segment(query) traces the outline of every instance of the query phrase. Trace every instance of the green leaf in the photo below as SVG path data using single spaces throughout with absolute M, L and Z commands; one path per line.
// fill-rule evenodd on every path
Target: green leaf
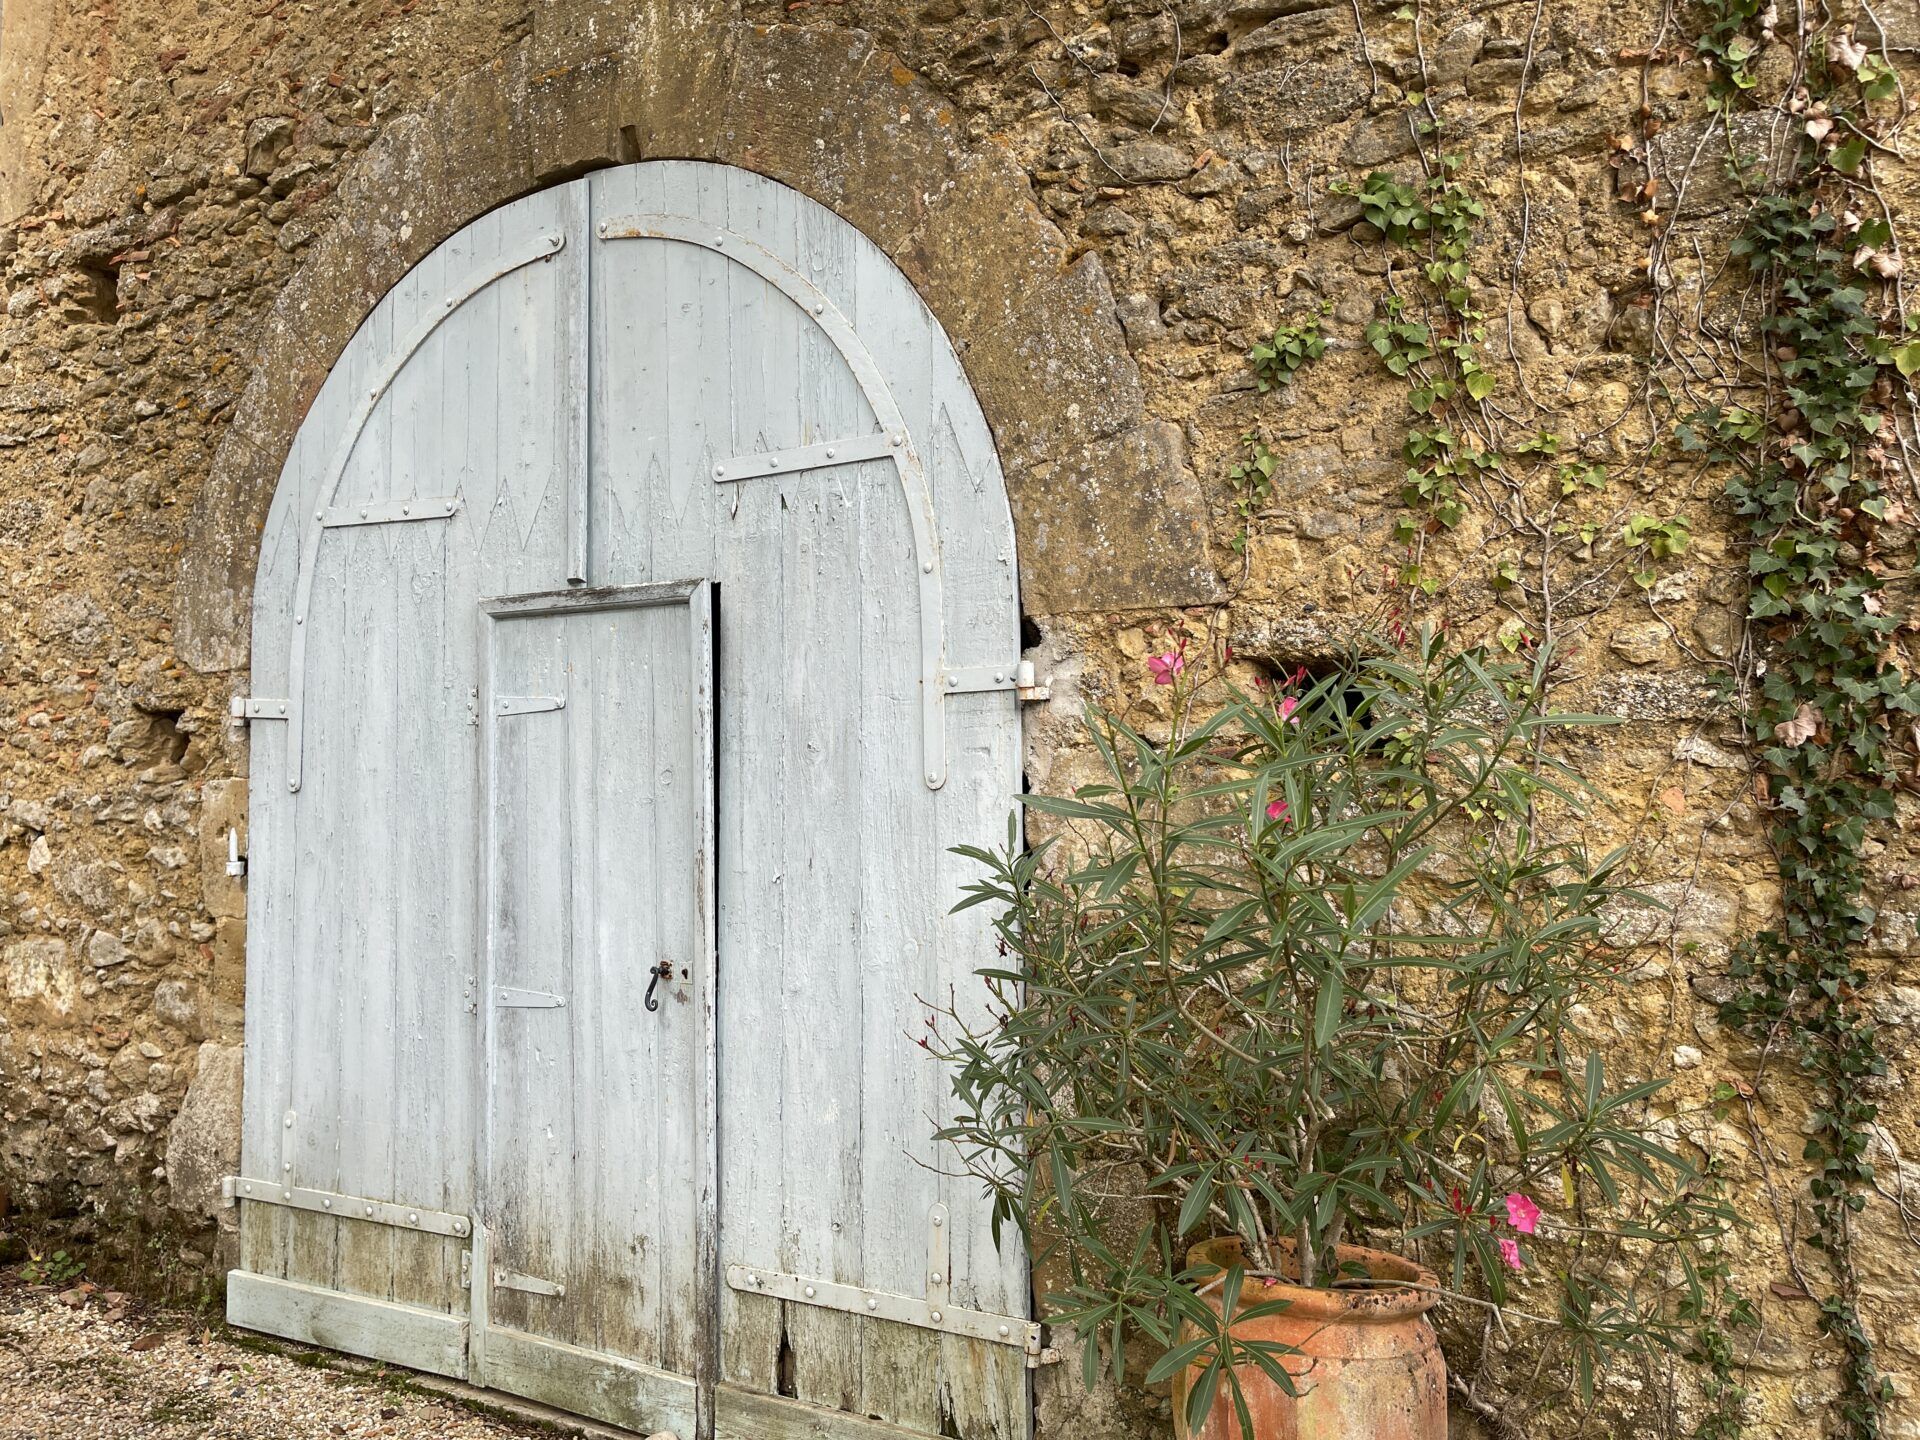
M 1313 1030 L 1314 1043 L 1323 1050 L 1330 1046 L 1339 1030 L 1345 1007 L 1346 988 L 1339 962 L 1335 960 L 1320 981 L 1316 1000 Z
M 1215 1168 L 1210 1166 L 1201 1170 L 1193 1179 L 1181 1206 L 1176 1224 L 1177 1233 L 1181 1236 L 1192 1234 L 1207 1214 L 1215 1186 Z

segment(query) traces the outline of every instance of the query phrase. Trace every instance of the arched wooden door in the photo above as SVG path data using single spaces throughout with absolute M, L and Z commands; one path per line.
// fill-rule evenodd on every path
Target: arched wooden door
M 289 457 L 262 541 L 253 640 L 249 937 L 241 1264 L 228 1281 L 234 1323 L 469 1379 L 632 1427 L 682 1436 L 918 1432 L 1009 1440 L 1028 1432 L 1026 1257 L 994 1249 L 981 1196 L 940 1173 L 931 1133 L 950 1100 L 944 1075 L 916 1044 L 926 997 L 969 996 L 992 941 L 980 910 L 948 914 L 968 869 L 948 849 L 999 837 L 1019 780 L 1015 547 L 1003 482 L 983 419 L 940 325 L 880 250 L 828 211 L 764 177 L 704 163 L 651 163 L 598 173 L 491 213 L 441 246 L 379 305 L 323 386 Z

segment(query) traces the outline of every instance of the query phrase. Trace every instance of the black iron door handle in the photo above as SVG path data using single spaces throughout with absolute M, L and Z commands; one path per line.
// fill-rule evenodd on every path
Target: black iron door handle
M 672 967 L 669 962 L 662 961 L 650 968 L 651 977 L 644 1000 L 645 1009 L 650 1012 L 656 1012 L 659 1008 L 659 1003 L 655 996 L 655 988 L 662 979 L 671 979 Z

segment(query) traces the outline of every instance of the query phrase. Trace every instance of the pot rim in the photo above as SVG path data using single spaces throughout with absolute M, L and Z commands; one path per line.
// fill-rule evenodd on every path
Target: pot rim
M 1438 1277 L 1423 1265 L 1390 1252 L 1344 1243 L 1334 1249 L 1338 1260 L 1363 1265 L 1374 1279 L 1390 1283 L 1374 1288 L 1322 1289 L 1275 1281 L 1253 1292 L 1243 1290 L 1243 1301 L 1287 1300 L 1287 1308 L 1274 1318 L 1356 1324 L 1390 1324 L 1419 1317 L 1435 1306 L 1439 1297 Z M 1188 1250 L 1187 1263 L 1216 1265 L 1224 1269 L 1240 1256 L 1244 1242 L 1237 1236 L 1225 1236 L 1198 1243 Z M 1217 1290 L 1225 1277 L 1218 1277 L 1203 1286 L 1200 1293 L 1214 1309 L 1221 1309 Z M 1298 1248 L 1292 1239 L 1275 1240 L 1275 1247 L 1289 1256 Z

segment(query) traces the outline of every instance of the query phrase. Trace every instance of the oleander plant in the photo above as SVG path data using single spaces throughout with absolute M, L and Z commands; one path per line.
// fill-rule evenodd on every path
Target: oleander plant
M 1623 984 L 1633 938 L 1657 912 L 1625 883 L 1623 851 L 1592 855 L 1576 837 L 1595 799 L 1564 757 L 1564 743 L 1603 718 L 1551 712 L 1546 699 L 1553 658 L 1452 646 L 1437 632 L 1399 632 L 1323 668 L 1240 689 L 1175 645 L 1148 662 L 1169 695 L 1153 732 L 1093 707 L 1085 723 L 1104 776 L 1070 796 L 1025 796 L 1043 841 L 963 851 L 982 867 L 960 905 L 993 907 L 1002 957 L 982 973 L 992 999 L 984 1014 L 940 1014 L 931 1045 L 950 1065 L 957 1112 L 942 1136 L 993 1196 L 996 1228 L 1016 1229 L 1053 1282 L 1046 1317 L 1078 1331 L 1089 1385 L 1104 1363 L 1121 1379 L 1130 1336 L 1158 1352 L 1147 1380 L 1190 1372 L 1186 1420 L 1196 1434 L 1215 1397 L 1257 1372 L 1291 1390 L 1287 1346 L 1246 1338 L 1242 1323 L 1288 1302 L 1264 1298 L 1263 1281 L 1331 1290 L 1382 1283 L 1344 1258 L 1355 1244 L 1415 1258 L 1433 1274 L 1440 1310 L 1551 1338 L 1570 1404 L 1591 1406 L 1596 1374 L 1621 1351 L 1689 1355 L 1722 1290 L 1713 1248 L 1729 1221 L 1715 1179 L 1685 1155 L 1653 1079 L 1583 1026 L 1581 1008 Z M 1224 1235 L 1239 1241 L 1232 1273 L 1188 1259 L 1191 1246 Z

